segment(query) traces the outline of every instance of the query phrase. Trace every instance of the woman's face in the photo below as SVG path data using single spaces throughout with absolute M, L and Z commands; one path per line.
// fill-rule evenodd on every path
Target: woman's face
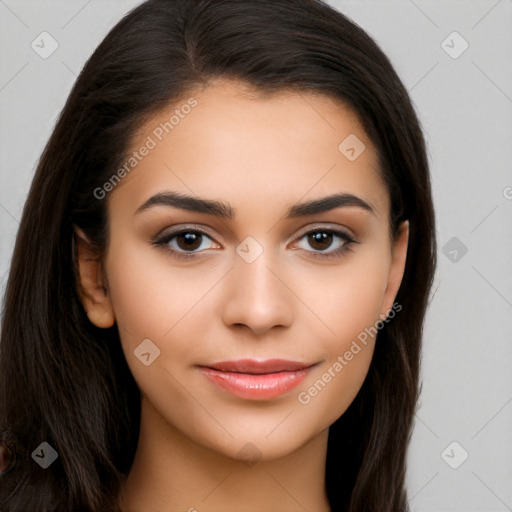
M 373 353 L 375 328 L 390 311 L 403 274 L 407 241 L 407 225 L 395 245 L 389 236 L 389 196 L 378 172 L 376 152 L 356 116 L 344 106 L 321 95 L 289 93 L 265 97 L 228 81 L 219 81 L 205 89 L 191 94 L 143 126 L 132 146 L 138 162 L 114 189 L 108 200 L 110 236 L 103 268 L 108 294 L 85 304 L 89 312 L 95 308 L 113 312 L 127 361 L 154 421 L 201 445 L 233 458 L 247 457 L 247 446 L 265 460 L 291 453 L 326 430 L 350 405 L 365 379 Z

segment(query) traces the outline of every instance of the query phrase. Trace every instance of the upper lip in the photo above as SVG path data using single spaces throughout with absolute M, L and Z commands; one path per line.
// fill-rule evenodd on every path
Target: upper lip
M 288 371 L 298 371 L 306 369 L 314 365 L 313 364 L 282 359 L 268 359 L 264 360 L 244 359 L 221 361 L 214 364 L 203 365 L 203 367 L 226 372 L 253 374 L 267 374 Z

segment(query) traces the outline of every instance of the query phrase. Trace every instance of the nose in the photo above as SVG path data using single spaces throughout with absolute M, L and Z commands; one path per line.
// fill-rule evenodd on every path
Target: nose
M 224 288 L 224 297 L 222 311 L 222 320 L 227 327 L 246 327 L 256 336 L 260 336 L 277 327 L 288 327 L 292 325 L 294 315 L 293 294 L 275 268 L 275 264 L 270 267 L 270 262 L 265 256 L 265 252 L 251 264 L 238 257 L 233 269 L 225 278 L 229 280 Z

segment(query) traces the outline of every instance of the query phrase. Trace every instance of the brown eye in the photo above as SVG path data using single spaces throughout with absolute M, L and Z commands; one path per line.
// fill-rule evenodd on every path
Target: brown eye
M 209 235 L 201 231 L 191 229 L 179 231 L 165 235 L 153 242 L 157 245 L 166 247 L 172 253 L 191 256 L 204 250 L 209 249 L 218 248 L 218 246 Z
M 176 235 L 176 242 L 179 248 L 187 251 L 194 250 L 200 247 L 202 240 L 203 235 L 201 233 L 193 232 L 184 232 Z
M 339 257 L 353 244 L 357 243 L 353 237 L 345 232 L 326 229 L 317 229 L 304 234 L 299 240 L 297 246 L 314 257 L 334 258 Z
M 318 231 L 320 232 L 316 232 L 308 234 L 308 242 L 311 247 L 316 250 L 321 251 L 328 249 L 331 245 L 333 240 L 333 233 Z

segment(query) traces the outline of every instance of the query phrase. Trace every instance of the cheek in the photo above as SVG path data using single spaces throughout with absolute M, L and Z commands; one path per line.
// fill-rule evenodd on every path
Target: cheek
M 173 394 L 185 400 L 186 395 L 181 396 L 180 386 L 173 380 L 172 375 L 182 382 L 189 363 L 200 361 L 206 334 L 211 330 L 214 311 L 212 299 L 215 295 L 214 289 L 226 273 L 222 265 L 179 268 L 170 264 L 164 253 L 137 243 L 124 246 L 118 239 L 115 251 L 110 252 L 107 262 L 110 297 L 113 305 L 123 350 L 129 367 L 140 388 L 148 395 L 165 389 L 172 390 Z M 150 351 L 150 365 L 146 366 L 139 356 Z
M 125 333 L 125 339 L 135 342 L 147 338 L 161 339 L 166 337 L 176 326 L 186 320 L 190 312 L 197 307 L 222 276 L 222 267 L 178 269 L 167 262 L 164 252 L 155 248 L 139 247 L 135 243 L 124 251 L 119 243 L 116 252 L 111 254 L 108 269 L 110 296 L 121 334 Z M 129 256 L 120 257 L 123 253 Z
M 313 416 L 321 419 L 320 428 L 327 428 L 343 414 L 352 402 L 359 391 L 365 379 L 372 359 L 378 325 L 382 327 L 380 315 L 387 279 L 387 268 L 385 262 L 365 260 L 363 264 L 342 268 L 336 273 L 331 273 L 328 279 L 317 281 L 316 291 L 309 294 L 309 302 L 330 330 L 330 335 L 326 334 L 319 340 L 318 353 L 322 355 L 324 363 L 307 380 L 298 391 L 298 402 Z
M 371 251 L 367 251 L 368 255 L 363 253 L 350 255 L 350 260 L 337 266 L 310 269 L 306 267 L 294 273 L 293 279 L 297 293 L 307 307 L 315 315 L 301 315 L 299 322 L 305 321 L 307 317 L 312 323 L 316 315 L 316 323 L 320 319 L 326 328 L 321 331 L 329 334 L 327 343 L 330 352 L 337 350 L 343 351 L 346 345 L 362 331 L 379 320 L 387 283 L 389 265 L 385 258 L 380 259 L 372 255 Z

